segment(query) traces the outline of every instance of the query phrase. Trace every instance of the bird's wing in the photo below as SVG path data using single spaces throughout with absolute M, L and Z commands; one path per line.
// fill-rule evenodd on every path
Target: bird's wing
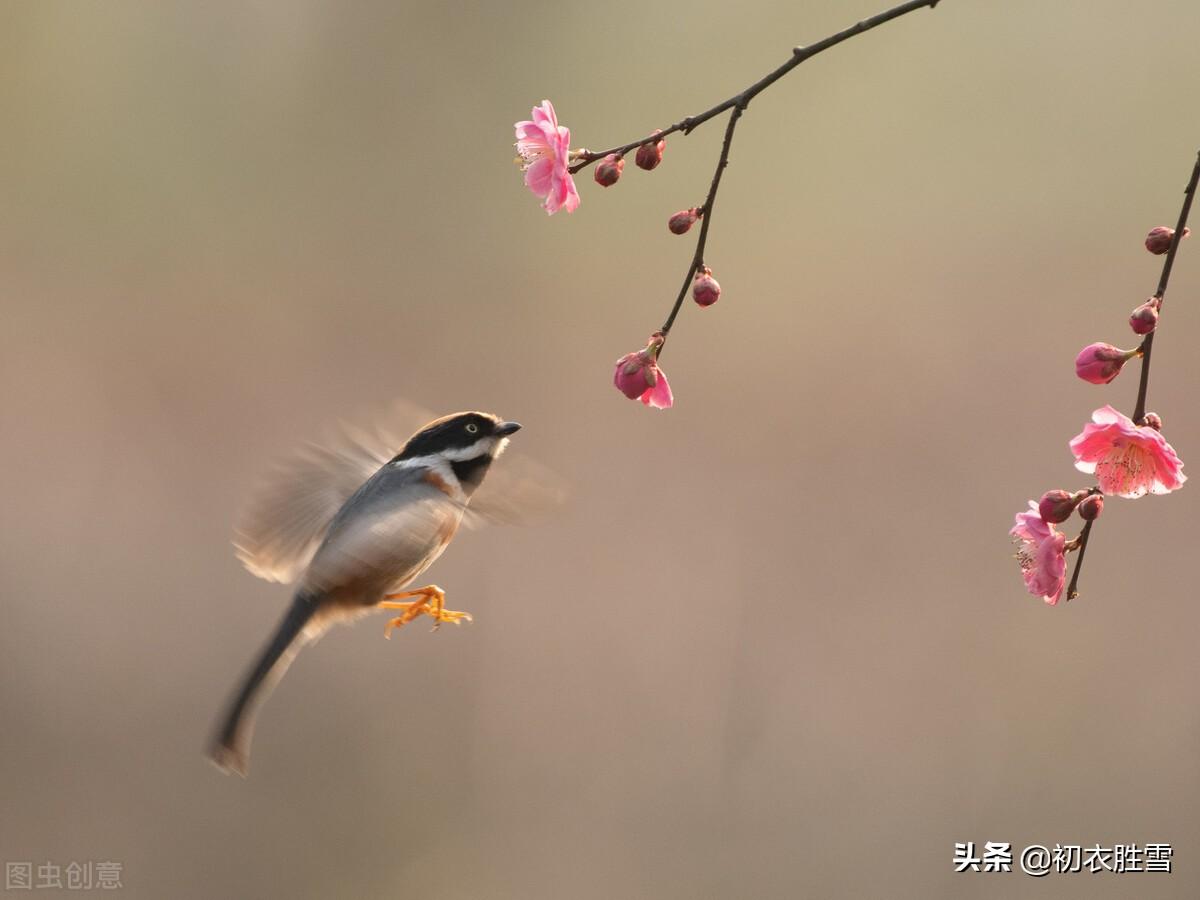
M 475 492 L 463 517 L 463 524 L 475 529 L 489 524 L 516 525 L 529 525 L 543 520 L 565 503 L 568 496 L 567 482 L 549 468 L 524 454 L 506 450 L 500 459 L 492 464 L 482 484 Z
M 345 430 L 326 446 L 311 444 L 293 456 L 280 462 L 266 479 L 238 521 L 234 543 L 237 556 L 250 572 L 266 580 L 287 583 L 294 581 L 307 566 L 335 516 L 345 503 L 392 455 L 380 436 Z

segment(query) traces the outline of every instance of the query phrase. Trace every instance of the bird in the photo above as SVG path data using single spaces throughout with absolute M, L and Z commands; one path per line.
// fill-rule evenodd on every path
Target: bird
M 301 649 L 337 623 L 351 621 L 376 609 L 400 612 L 386 624 L 385 635 L 426 614 L 435 624 L 471 622 L 470 613 L 447 609 L 444 591 L 435 584 L 406 589 L 443 554 L 464 519 L 473 495 L 520 425 L 486 412 L 466 411 L 437 418 L 415 432 L 391 458 L 380 463 L 379 445 L 360 435 L 343 448 L 316 448 L 259 499 L 235 545 L 239 557 L 250 571 L 269 580 L 297 583 L 292 603 L 230 701 L 208 749 L 208 757 L 224 772 L 248 776 L 251 741 L 257 712 Z

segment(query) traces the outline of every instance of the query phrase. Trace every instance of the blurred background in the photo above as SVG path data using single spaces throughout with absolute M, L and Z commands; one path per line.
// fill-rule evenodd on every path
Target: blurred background
M 755 100 L 740 125 L 712 224 L 708 260 L 725 291 L 715 308 L 684 307 L 663 359 L 678 405 L 661 413 L 623 399 L 611 386 L 612 363 L 662 323 L 694 247 L 665 229 L 669 214 L 704 200 L 725 119 L 668 141 L 663 165 L 604 190 L 582 175 L 580 210 L 547 218 L 513 166 L 512 124 L 548 96 L 579 147 L 606 148 L 710 107 L 811 43 L 885 7 L 879 0 L 749 5 L 702 3 L 300 3 L 9 3 L 0 8 L 0 422 L 0 596 L 0 857 L 9 862 L 119 861 L 129 897 L 699 898 L 928 897 L 1174 898 L 1200 895 L 1200 617 L 1191 567 L 1200 492 L 1110 503 L 1093 536 L 1078 601 L 1051 609 L 1025 593 L 1007 534 L 1015 512 L 1046 489 L 1084 487 L 1066 445 L 1100 404 L 1132 411 L 1137 368 L 1103 389 L 1075 380 L 1071 360 L 1091 340 L 1133 346 L 1125 317 L 1155 289 L 1161 264 L 1140 246 L 1149 227 L 1174 223 L 1196 151 L 1197 3 L 943 1 L 817 57 Z M 385 615 L 334 632 L 301 656 L 260 717 L 250 779 L 223 777 L 201 755 L 215 716 L 288 602 L 289 590 L 248 576 L 231 553 L 232 524 L 270 464 L 339 419 L 364 423 L 399 397 L 439 412 L 481 407 L 526 423 L 513 444 L 573 485 L 571 505 L 546 525 L 464 533 L 429 574 L 476 623 L 382 638 Z M 1199 466 L 1200 243 L 1192 237 L 1178 257 L 1156 348 L 1149 401 L 1185 462 Z M 953 874 L 954 842 L 1174 845 L 1175 874 Z

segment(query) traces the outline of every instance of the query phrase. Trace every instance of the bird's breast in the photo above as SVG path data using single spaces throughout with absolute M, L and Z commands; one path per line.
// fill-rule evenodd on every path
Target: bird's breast
M 453 502 L 439 490 L 429 487 L 419 499 L 409 497 L 398 503 L 376 505 L 349 519 L 337 533 L 330 535 L 315 556 L 304 581 L 328 596 L 350 604 L 374 604 L 387 592 L 400 590 L 427 569 L 445 550 L 456 533 L 463 515 L 463 506 Z

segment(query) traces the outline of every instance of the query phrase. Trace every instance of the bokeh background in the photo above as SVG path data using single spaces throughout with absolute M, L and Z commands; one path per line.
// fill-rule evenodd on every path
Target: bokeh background
M 1136 371 L 1101 389 L 1073 378 L 1073 354 L 1093 339 L 1131 345 L 1126 315 L 1155 288 L 1161 261 L 1140 248 L 1148 227 L 1174 222 L 1197 147 L 1200 6 L 1192 2 L 942 2 L 815 58 L 755 101 L 739 127 L 707 254 L 725 293 L 713 309 L 685 307 L 663 359 L 678 398 L 671 412 L 648 411 L 612 390 L 611 363 L 662 323 L 693 248 L 663 227 L 670 212 L 702 201 L 721 139 L 720 121 L 668 142 L 664 165 L 603 191 L 584 176 L 580 210 L 547 219 L 512 165 L 512 123 L 549 96 L 580 146 L 607 147 L 710 107 L 810 43 L 884 7 L 866 0 L 773 4 L 612 0 L 606 3 L 8 3 L 0 7 L 0 417 L 0 593 L 0 857 L 7 861 L 119 860 L 128 897 L 670 898 L 931 897 L 1177 898 L 1200 895 L 1200 620 L 1193 572 L 1200 493 L 1110 502 L 1089 550 L 1080 600 L 1051 610 L 1024 593 L 1006 533 L 1023 502 L 1049 488 L 1086 486 L 1065 446 L 1097 405 L 1133 408 Z M 249 577 L 231 554 L 231 524 L 271 462 L 340 418 L 360 423 L 399 397 L 441 412 L 480 407 L 526 423 L 515 445 L 572 484 L 571 504 L 544 525 L 464 533 L 430 574 L 476 624 L 382 639 L 383 616 L 333 633 L 301 656 L 261 716 L 250 779 L 225 778 L 201 758 L 213 718 L 288 601 L 288 589 Z M 1156 348 L 1150 402 L 1186 462 L 1200 459 L 1200 243 L 1181 249 Z M 1175 874 L 952 874 L 955 841 L 1051 844 L 1172 843 Z

